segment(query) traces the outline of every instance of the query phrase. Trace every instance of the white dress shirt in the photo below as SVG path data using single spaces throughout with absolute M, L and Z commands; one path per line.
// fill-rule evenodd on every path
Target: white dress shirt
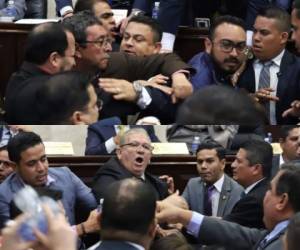
M 224 173 L 223 175 L 218 181 L 213 184 L 214 188 L 211 198 L 212 208 L 212 216 L 217 216 L 219 201 L 221 190 L 222 192 L 222 188 L 224 181 Z
M 274 92 L 271 93 L 272 96 L 277 96 L 278 75 L 280 71 L 280 67 L 281 63 L 285 50 L 283 50 L 280 54 L 271 60 L 273 63 L 270 67 L 270 88 L 274 89 Z M 253 66 L 255 74 L 255 89 L 257 92 L 259 85 L 259 80 L 261 71 L 263 67 L 263 65 L 261 61 L 257 59 L 257 60 L 254 61 Z M 277 124 L 276 117 L 276 112 L 275 107 L 276 109 L 276 104 L 274 101 L 270 101 L 270 123 L 271 125 L 275 125 Z

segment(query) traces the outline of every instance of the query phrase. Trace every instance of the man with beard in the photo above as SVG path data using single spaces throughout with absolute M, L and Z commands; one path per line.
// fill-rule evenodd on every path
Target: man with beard
M 56 23 L 47 23 L 35 27 L 29 35 L 27 41 L 25 52 L 25 59 L 19 70 L 10 77 L 7 88 L 5 98 L 5 104 L 6 116 L 8 124 L 36 124 L 38 121 L 34 110 L 35 100 L 35 94 L 42 84 L 53 75 L 57 73 L 71 70 L 75 64 L 75 40 L 73 34 L 66 29 L 61 26 L 63 25 Z
M 295 100 L 300 100 L 300 87 L 299 83 L 300 75 L 300 63 L 298 58 L 294 55 L 288 52 L 285 48 L 289 36 L 290 28 L 290 17 L 288 13 L 282 9 L 277 7 L 270 7 L 260 11 L 255 21 L 253 39 L 253 52 L 255 59 L 248 62 L 245 70 L 239 79 L 238 86 L 245 89 L 254 95 L 254 96 L 264 107 L 269 121 L 271 125 L 282 124 L 295 124 L 299 122 L 298 117 L 296 118 L 294 112 L 286 112 Z
M 243 21 L 237 17 L 229 16 L 223 16 L 216 19 L 210 30 L 209 38 L 205 40 L 206 51 L 196 55 L 190 60 L 189 64 L 197 70 L 197 73 L 191 77 L 191 80 L 194 90 L 199 89 L 212 84 L 222 84 L 231 86 L 233 85 L 232 76 L 241 66 L 245 59 L 246 45 L 246 34 Z
M 151 145 L 151 141 L 146 131 L 140 127 L 126 131 L 120 140 L 120 143 L 116 151 L 117 158 L 113 157 L 98 170 L 95 177 L 92 189 L 97 201 L 102 198 L 105 191 L 110 184 L 116 181 L 128 178 L 137 178 L 151 185 L 156 192 L 156 197 L 160 200 L 166 198 L 168 194 L 168 190 L 167 183 L 148 173 L 146 169 L 150 162 L 153 148 Z

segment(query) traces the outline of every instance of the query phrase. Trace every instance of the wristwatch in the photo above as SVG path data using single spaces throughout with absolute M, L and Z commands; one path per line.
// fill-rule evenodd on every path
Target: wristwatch
M 139 99 L 142 93 L 143 87 L 143 85 L 138 81 L 133 81 L 133 87 L 137 95 L 137 100 Z

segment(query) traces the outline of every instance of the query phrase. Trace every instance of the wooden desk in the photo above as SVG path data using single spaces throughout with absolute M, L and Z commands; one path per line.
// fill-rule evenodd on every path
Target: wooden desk
M 181 193 L 183 191 L 188 180 L 192 177 L 198 176 L 196 165 L 196 160 L 195 156 L 183 155 L 175 156 L 167 155 L 162 156 L 153 156 L 150 164 L 147 169 L 151 173 L 158 176 L 166 174 L 172 176 L 174 179 L 176 189 L 179 189 Z M 97 171 L 105 162 L 109 160 L 111 156 L 90 156 L 76 157 L 70 156 L 56 157 L 48 157 L 49 162 L 51 167 L 67 166 L 88 185 L 90 185 L 93 177 Z M 230 173 L 230 165 L 234 158 L 233 154 L 226 156 L 226 163 L 227 169 Z

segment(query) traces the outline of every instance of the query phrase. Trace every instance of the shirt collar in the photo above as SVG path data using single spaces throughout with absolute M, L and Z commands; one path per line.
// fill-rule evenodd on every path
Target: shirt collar
M 285 220 L 280 222 L 275 226 L 275 227 L 266 237 L 267 241 L 271 240 L 272 239 L 282 232 L 288 225 L 289 224 L 289 220 Z
M 285 52 L 285 49 L 281 51 L 277 56 L 270 60 L 271 61 L 277 66 L 280 67 L 283 56 Z M 257 59 L 253 62 L 256 64 L 260 64 L 262 62 L 258 59 Z
M 249 186 L 244 190 L 245 194 L 247 194 L 260 182 L 266 178 L 262 178 L 264 179 L 261 179 L 258 181 L 254 183 Z
M 142 246 L 138 244 L 131 242 L 127 241 L 125 242 L 133 246 L 139 250 L 144 250 L 146 249 Z
M 284 160 L 282 154 L 280 154 L 279 159 L 279 167 L 284 163 L 286 162 Z
M 224 180 L 224 173 L 221 178 L 213 184 L 216 190 L 220 193 L 221 193 L 222 188 Z

